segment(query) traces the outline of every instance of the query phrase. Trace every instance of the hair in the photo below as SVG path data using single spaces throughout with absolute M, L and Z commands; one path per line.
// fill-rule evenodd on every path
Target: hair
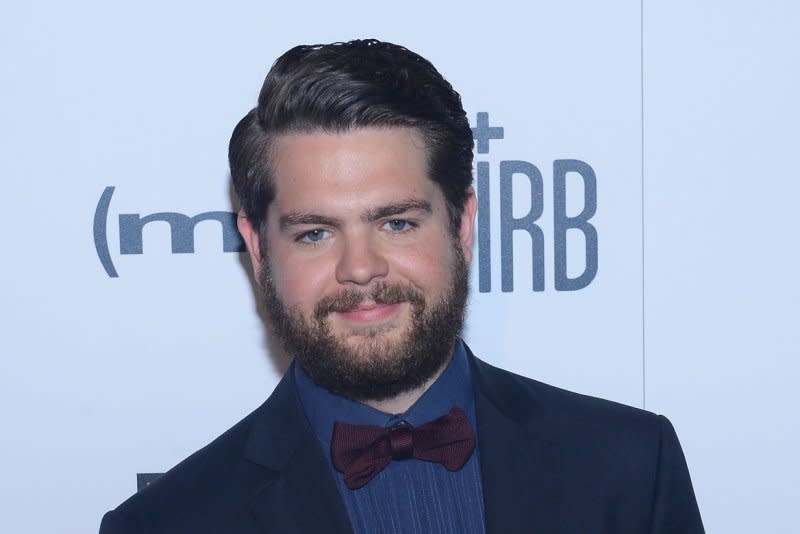
M 445 198 L 452 232 L 457 233 L 472 178 L 473 138 L 460 96 L 427 59 L 399 45 L 371 39 L 319 45 L 303 45 L 292 48 L 276 60 L 266 77 L 256 105 L 234 128 L 229 147 L 229 160 L 233 185 L 244 213 L 263 238 L 267 210 L 275 195 L 275 183 L 270 163 L 272 143 L 283 134 L 322 132 L 340 133 L 366 127 L 411 127 L 421 134 L 426 150 L 428 176 L 439 186 Z

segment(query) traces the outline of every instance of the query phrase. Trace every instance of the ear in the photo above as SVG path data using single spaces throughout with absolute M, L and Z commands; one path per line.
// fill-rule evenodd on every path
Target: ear
M 260 248 L 260 238 L 258 232 L 253 226 L 251 222 L 247 217 L 243 210 L 240 210 L 237 218 L 237 227 L 244 240 L 252 263 L 253 269 L 257 279 L 261 270 L 262 262 L 262 258 Z
M 460 223 L 459 232 L 459 238 L 466 264 L 470 266 L 473 256 L 474 225 L 477 208 L 477 198 L 473 187 L 468 188 Z

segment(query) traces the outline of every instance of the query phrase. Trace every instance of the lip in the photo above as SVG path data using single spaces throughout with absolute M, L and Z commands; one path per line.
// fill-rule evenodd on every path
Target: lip
M 384 321 L 395 315 L 398 311 L 402 303 L 401 302 L 390 304 L 365 304 L 353 310 L 342 312 L 338 312 L 340 316 L 349 322 L 361 324 L 366 324 Z

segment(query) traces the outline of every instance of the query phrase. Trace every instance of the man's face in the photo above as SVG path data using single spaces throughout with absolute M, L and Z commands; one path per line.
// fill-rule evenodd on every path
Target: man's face
M 453 235 L 443 193 L 427 176 L 426 155 L 421 137 L 412 128 L 363 128 L 344 133 L 291 134 L 279 137 L 274 144 L 272 166 L 277 194 L 268 209 L 263 241 L 243 219 L 239 220 L 264 292 L 264 297 L 276 331 L 290 352 L 316 382 L 336 393 L 361 400 L 387 398 L 421 385 L 443 367 L 450 355 L 453 343 L 462 323 L 467 290 L 467 266 L 471 258 L 475 197 L 469 194 L 458 235 Z M 262 262 L 258 247 L 261 242 L 267 247 Z

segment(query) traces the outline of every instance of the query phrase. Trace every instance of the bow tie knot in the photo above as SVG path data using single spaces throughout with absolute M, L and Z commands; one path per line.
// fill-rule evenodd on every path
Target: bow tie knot
M 388 429 L 388 435 L 391 454 L 393 460 L 401 460 L 413 457 L 414 445 L 413 428 L 407 424 L 401 424 Z
M 461 468 L 469 458 L 475 448 L 475 436 L 464 412 L 455 405 L 449 413 L 416 428 L 406 424 L 402 424 L 388 429 L 371 425 L 353 425 L 339 422 L 335 423 L 331 445 L 331 451 L 334 468 L 343 473 L 346 485 L 352 490 L 362 487 L 373 478 L 393 460 L 403 460 L 411 458 L 440 463 L 448 470 L 455 471 Z

